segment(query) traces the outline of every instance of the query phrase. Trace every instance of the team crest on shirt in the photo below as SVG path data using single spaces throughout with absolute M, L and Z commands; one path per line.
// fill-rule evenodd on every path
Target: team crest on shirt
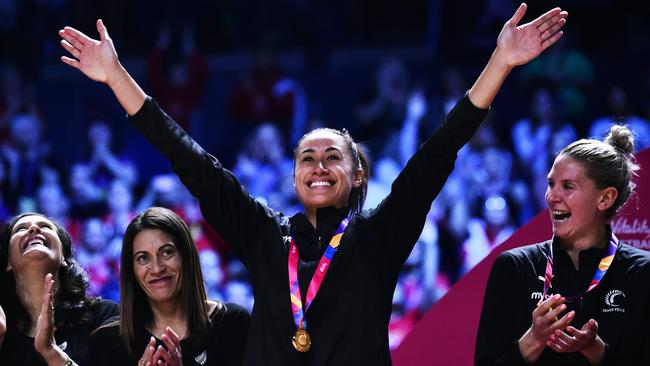
M 205 349 L 203 352 L 194 358 L 197 364 L 202 365 L 203 365 L 206 363 L 207 359 L 207 353 Z
M 611 290 L 605 295 L 604 302 L 605 307 L 603 307 L 602 311 L 603 313 L 616 312 L 620 312 L 624 314 L 625 310 L 624 306 L 626 297 L 623 291 L 616 289 Z

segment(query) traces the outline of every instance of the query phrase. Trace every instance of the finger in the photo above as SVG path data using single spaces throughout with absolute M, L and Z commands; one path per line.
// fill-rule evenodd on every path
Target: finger
M 537 28 L 540 32 L 544 32 L 563 19 L 565 19 L 568 14 L 567 12 L 563 11 L 561 12 L 554 15 L 554 16 L 540 24 Z
M 520 5 L 513 15 L 509 21 L 509 23 L 513 26 L 517 26 L 517 25 L 521 20 L 525 14 L 527 9 L 527 4 L 525 3 L 521 3 Z
M 542 42 L 542 51 L 546 49 L 555 43 L 563 36 L 563 32 L 562 31 L 558 31 L 560 32 L 555 33 L 552 37 Z
M 563 329 L 567 327 L 573 320 L 575 315 L 575 311 L 570 311 L 553 324 L 553 328 L 558 329 Z
M 554 16 L 562 11 L 559 7 L 557 7 L 548 11 L 530 23 L 537 27 L 538 27 L 543 23 Z
M 566 24 L 566 19 L 562 18 L 564 19 L 561 19 L 555 24 L 551 27 L 542 33 L 541 32 L 541 36 L 542 41 L 552 37 L 555 34 Z
M 165 333 L 176 345 L 180 346 L 180 339 L 178 335 L 174 332 L 172 328 L 168 327 L 166 327 Z
M 162 337 L 161 337 L 163 342 L 167 348 L 168 351 L 171 352 L 177 352 L 178 345 L 171 340 L 169 336 L 168 337 L 166 333 L 163 333 Z
M 102 20 L 100 19 L 98 19 L 96 23 L 97 29 L 100 36 L 100 40 L 103 41 L 110 39 L 106 26 L 104 25 Z
M 556 294 L 551 296 L 547 299 L 539 303 L 536 308 L 532 313 L 537 316 L 542 316 L 548 312 L 550 308 L 556 307 L 560 305 L 564 302 L 564 298 L 562 298 L 560 294 Z
M 79 49 L 83 48 L 84 44 L 76 38 L 70 33 L 65 31 L 66 30 L 61 30 L 60 29 L 59 34 L 63 39 L 76 48 Z
M 78 61 L 74 59 L 65 56 L 61 56 L 61 61 L 68 65 L 78 69 L 80 68 L 80 65 Z
M 83 33 L 70 26 L 66 26 L 65 28 L 64 26 L 64 32 L 72 37 L 77 41 L 83 46 L 84 44 L 92 41 L 92 39 Z
M 169 356 L 167 350 L 165 350 L 162 346 L 158 346 L 155 351 L 152 358 L 153 360 L 152 365 L 155 364 L 159 364 L 161 360 L 165 361 L 166 360 L 165 355 L 168 359 Z
M 80 53 L 81 52 L 66 40 L 64 39 L 60 41 L 61 46 L 73 56 L 76 58 L 79 58 Z

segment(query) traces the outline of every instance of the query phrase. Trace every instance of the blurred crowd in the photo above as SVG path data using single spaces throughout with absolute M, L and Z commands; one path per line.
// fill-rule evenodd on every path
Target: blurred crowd
M 0 36 L 2 57 L 0 65 L 0 220 L 24 211 L 39 211 L 66 227 L 73 237 L 77 258 L 88 271 L 91 294 L 119 300 L 119 260 L 122 234 L 134 215 L 153 204 L 173 209 L 187 221 L 199 249 L 209 297 L 238 303 L 252 310 L 252 291 L 245 268 L 203 220 L 198 204 L 168 167 L 154 168 L 141 142 L 132 138 L 115 115 L 91 103 L 84 112 L 67 114 L 74 106 L 53 104 L 46 91 L 70 92 L 73 76 L 57 75 L 57 28 L 72 23 L 89 32 L 96 17 L 108 18 L 115 37 L 123 37 L 127 57 L 142 61 L 142 77 L 150 93 L 172 117 L 213 150 L 255 198 L 290 216 L 301 208 L 293 190 L 292 148 L 304 132 L 320 126 L 346 127 L 357 140 L 365 143 L 373 159 L 366 209 L 376 206 L 390 190 L 390 184 L 421 142 L 435 129 L 467 88 L 485 59 L 483 39 L 494 40 L 494 24 L 502 24 L 516 6 L 509 0 L 488 0 L 465 23 L 462 33 L 440 15 L 459 16 L 453 6 L 437 1 L 416 1 L 397 10 L 388 1 L 362 2 L 343 1 L 336 6 L 302 1 L 198 2 L 190 11 L 173 12 L 175 1 L 162 2 L 149 18 L 146 0 L 138 5 L 123 1 L 86 2 L 71 0 L 0 1 Z M 597 43 L 585 40 L 586 29 L 568 26 L 565 39 L 535 61 L 519 70 L 477 134 L 460 153 L 454 172 L 430 211 L 421 236 L 405 266 L 395 293 L 390 328 L 390 347 L 396 347 L 418 319 L 470 269 L 545 206 L 546 175 L 556 152 L 578 137 L 601 136 L 611 123 L 628 123 L 637 134 L 638 150 L 650 146 L 650 69 L 634 57 L 648 55 L 649 49 L 619 54 L 620 44 L 648 38 L 650 26 L 632 15 L 618 43 L 611 34 Z M 236 77 L 229 84 L 211 79 L 224 54 L 244 48 L 257 49 L 233 68 Z M 589 2 L 569 1 L 577 9 L 578 25 L 588 24 L 615 5 L 608 1 Z M 420 47 L 426 51 L 402 57 L 390 47 L 402 44 Z M 286 55 L 299 48 L 305 64 L 298 73 Z M 348 47 L 364 48 L 362 57 L 332 51 Z M 444 34 L 458 31 L 463 44 L 451 44 Z M 242 25 L 242 14 L 249 10 L 255 17 L 249 28 Z M 362 64 L 361 68 L 348 66 L 349 72 L 332 72 L 345 62 Z M 347 10 L 339 28 L 334 26 L 337 12 Z M 111 97 L 97 97 L 103 105 L 117 104 Z M 196 13 L 202 13 L 194 23 L 182 23 Z M 287 19 L 283 26 L 273 27 L 273 19 Z M 74 88 L 92 88 L 89 82 Z M 335 82 L 322 82 L 333 74 Z M 342 120 L 327 120 L 340 115 Z

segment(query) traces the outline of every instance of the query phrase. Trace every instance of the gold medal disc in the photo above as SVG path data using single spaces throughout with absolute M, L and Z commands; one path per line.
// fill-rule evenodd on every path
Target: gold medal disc
M 310 336 L 306 330 L 302 329 L 298 329 L 292 339 L 292 343 L 294 348 L 299 352 L 306 352 L 310 349 L 311 345 L 311 340 Z

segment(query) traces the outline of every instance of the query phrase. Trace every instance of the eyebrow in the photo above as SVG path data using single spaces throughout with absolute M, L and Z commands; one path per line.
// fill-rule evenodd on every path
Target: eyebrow
M 158 248 L 157 251 L 158 252 L 169 247 L 177 248 L 177 246 L 171 242 L 167 242 L 169 243 L 165 243 Z M 145 250 L 141 250 L 134 253 L 134 257 L 140 253 L 149 254 L 149 252 Z
M 343 153 L 343 151 L 339 148 L 335 146 L 329 146 L 325 151 L 325 152 L 336 151 Z M 298 153 L 301 155 L 307 153 L 313 153 L 316 151 L 312 148 L 307 148 Z

